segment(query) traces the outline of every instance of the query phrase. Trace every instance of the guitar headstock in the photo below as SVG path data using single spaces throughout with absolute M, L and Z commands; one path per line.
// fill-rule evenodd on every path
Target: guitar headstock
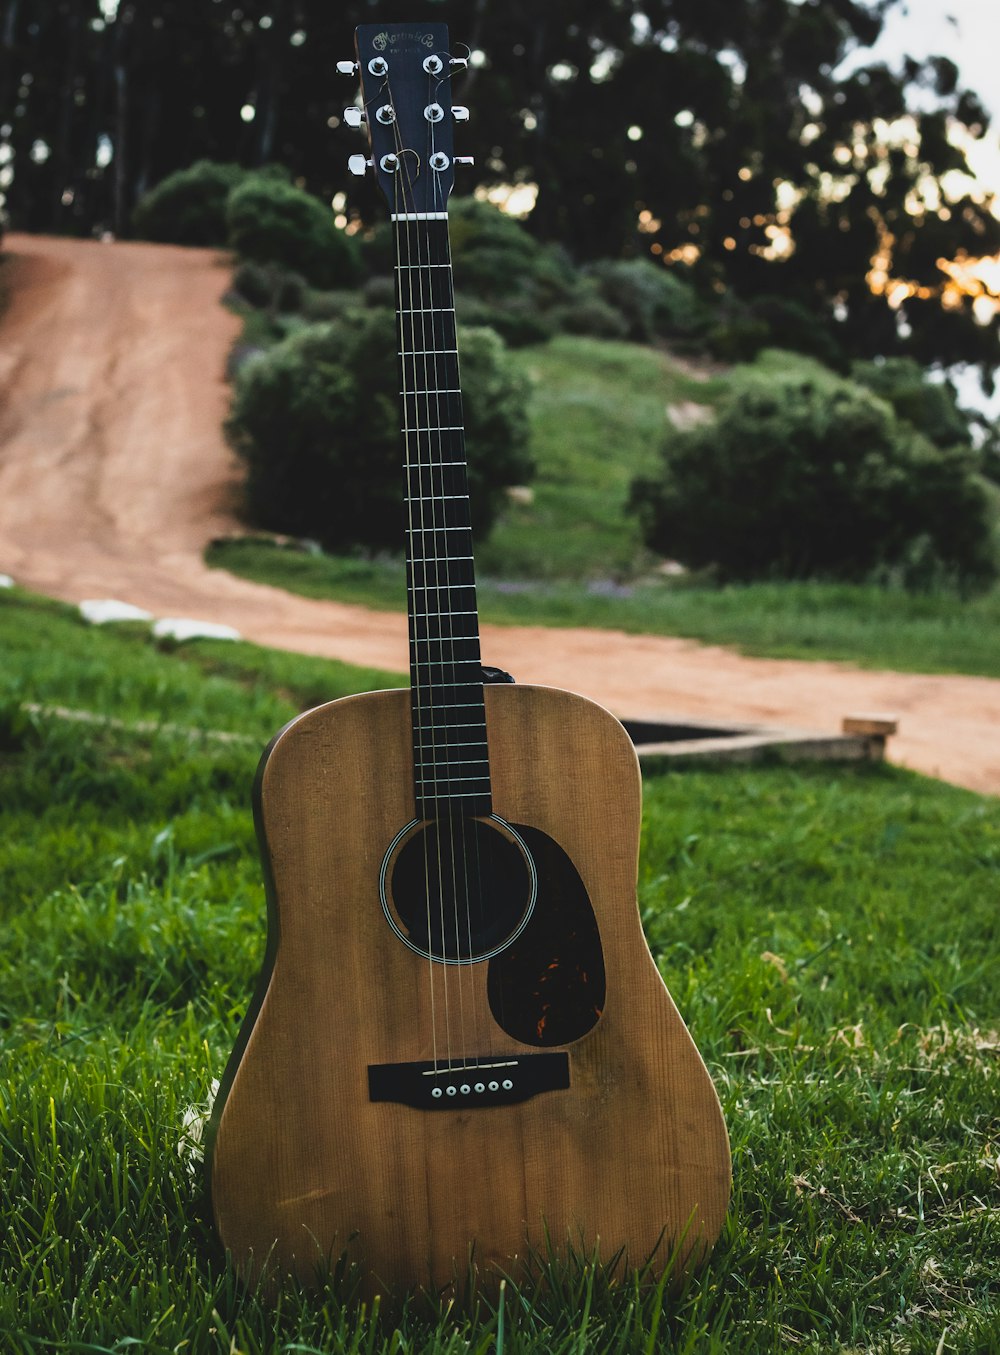
M 454 184 L 454 152 L 453 121 L 467 119 L 467 110 L 452 104 L 451 80 L 456 68 L 466 66 L 466 60 L 451 58 L 447 25 L 439 23 L 360 25 L 356 30 L 356 48 L 363 103 L 363 117 L 368 127 L 374 171 L 393 213 L 444 213 Z

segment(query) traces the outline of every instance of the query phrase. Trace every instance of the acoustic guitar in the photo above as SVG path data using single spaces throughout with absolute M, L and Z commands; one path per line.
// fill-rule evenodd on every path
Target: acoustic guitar
M 731 1185 L 728 1140 L 714 1086 L 645 946 L 635 899 L 641 791 L 637 757 L 619 721 L 591 701 L 562 690 L 514 685 L 481 666 L 447 213 L 454 176 L 452 74 L 464 61 L 451 57 L 444 24 L 359 26 L 357 53 L 375 173 L 388 200 L 394 230 L 411 687 L 342 698 L 301 715 L 277 734 L 262 758 L 255 784 L 255 817 L 268 888 L 268 943 L 258 988 L 226 1069 L 210 1126 L 208 1168 L 214 1222 L 233 1263 L 249 1281 L 290 1273 L 306 1284 L 343 1264 L 356 1264 L 363 1293 L 460 1288 L 473 1268 L 481 1282 L 554 1254 L 681 1275 L 705 1255 L 722 1227 Z

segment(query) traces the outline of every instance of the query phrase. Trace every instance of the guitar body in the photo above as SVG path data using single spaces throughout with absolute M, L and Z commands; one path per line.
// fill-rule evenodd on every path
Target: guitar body
M 308 1284 L 343 1256 L 360 1266 L 363 1292 L 442 1291 L 463 1280 L 472 1257 L 478 1273 L 516 1273 L 529 1251 L 577 1254 L 662 1270 L 676 1248 L 678 1275 L 707 1251 L 722 1226 L 731 1185 L 728 1140 L 713 1084 L 649 955 L 635 903 L 641 784 L 634 750 L 618 721 L 582 697 L 553 689 L 497 685 L 484 688 L 494 815 L 517 829 L 541 858 L 532 925 L 571 935 L 591 928 L 605 973 L 601 998 L 580 1037 L 544 1049 L 568 1064 L 568 1082 L 512 1104 L 490 1104 L 469 1085 L 531 1053 L 558 1023 L 558 994 L 542 1001 L 535 975 L 521 985 L 542 1014 L 519 1039 L 496 1019 L 504 1001 L 489 973 L 504 957 L 451 966 L 417 955 L 395 933 L 380 900 L 380 873 L 393 840 L 415 817 L 409 693 L 389 691 L 341 699 L 304 714 L 279 733 L 262 761 L 255 793 L 258 831 L 270 887 L 269 945 L 260 984 L 217 1098 L 210 1141 L 210 1187 L 216 1227 L 237 1268 L 248 1280 L 289 1271 Z M 431 1063 L 475 1070 L 432 1110 L 371 1097 L 370 1068 Z M 565 908 L 582 910 L 582 925 L 563 927 Z M 586 993 L 592 977 L 580 961 L 574 969 Z

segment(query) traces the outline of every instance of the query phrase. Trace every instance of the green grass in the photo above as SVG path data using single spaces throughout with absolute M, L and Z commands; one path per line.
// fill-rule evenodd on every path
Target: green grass
M 664 353 L 638 345 L 561 335 L 545 346 L 518 351 L 513 356 L 532 379 L 531 444 L 539 467 L 532 483 L 533 501 L 530 505 L 511 504 L 491 537 L 478 552 L 482 570 L 508 578 L 547 579 L 633 574 L 650 559 L 640 539 L 636 520 L 624 511 L 631 481 L 637 474 L 654 472 L 666 426 L 666 404 L 706 399 L 706 384 L 684 374 Z
M 998 1186 L 1000 1039 L 1000 803 L 881 766 L 679 772 L 646 781 L 639 903 L 655 957 L 716 1079 L 734 1142 L 735 1190 L 730 1218 L 706 1271 L 674 1299 L 583 1267 L 549 1267 L 545 1286 L 506 1287 L 503 1305 L 461 1314 L 412 1306 L 390 1318 L 343 1307 L 333 1290 L 265 1303 L 234 1284 L 201 1213 L 200 1182 L 178 1151 L 185 1108 L 204 1099 L 231 1046 L 263 952 L 263 898 L 248 799 L 260 742 L 320 688 L 330 695 L 367 685 L 369 674 L 234 644 L 158 650 L 137 633 L 86 629 L 69 610 L 11 594 L 0 599 L 7 684 L 0 705 L 0 1192 L 0 1350 L 21 1352 L 350 1352 L 599 1355 L 609 1352 L 987 1352 L 1000 1350 L 1000 1192 Z M 126 723 L 81 724 L 24 713 L 22 701 L 87 706 Z M 237 742 L 178 732 L 175 726 L 245 733 Z M 159 727 L 138 733 L 126 724 L 142 718 Z
M 961 673 L 1000 678 L 1000 589 L 965 600 L 950 592 L 915 593 L 877 586 L 809 582 L 719 586 L 666 580 L 619 586 L 609 581 L 513 583 L 481 575 L 478 589 L 481 619 L 487 623 L 595 627 L 644 634 L 674 635 L 737 648 L 744 653 L 767 657 L 840 660 L 865 667 L 929 673 Z M 313 597 L 330 598 L 384 610 L 405 609 L 403 561 L 311 555 L 254 538 L 212 547 L 207 562 L 245 577 Z

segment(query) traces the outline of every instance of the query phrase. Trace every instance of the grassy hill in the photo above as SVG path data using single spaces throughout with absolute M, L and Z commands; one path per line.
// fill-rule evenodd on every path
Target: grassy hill
M 733 1138 L 736 1189 L 730 1218 L 705 1274 L 672 1299 L 587 1268 L 550 1267 L 541 1286 L 507 1287 L 501 1309 L 482 1303 L 472 1315 L 415 1303 L 391 1320 L 341 1306 L 336 1289 L 269 1302 L 235 1285 L 202 1214 L 201 1184 L 183 1133 L 187 1108 L 203 1103 L 230 1049 L 263 952 L 263 897 L 249 811 L 249 790 L 261 744 L 303 704 L 397 679 L 234 643 L 155 647 L 141 628 L 88 629 L 70 609 L 15 592 L 0 594 L 0 640 L 6 659 L 0 705 L 0 1162 L 5 1222 L 0 1234 L 0 1344 L 5 1352 L 191 1353 L 352 1352 L 356 1355 L 672 1352 L 995 1351 L 1000 1328 L 1000 1214 L 996 1171 L 1000 842 L 999 803 L 883 766 L 679 772 L 646 780 L 638 901 L 654 956 L 715 1077 Z

